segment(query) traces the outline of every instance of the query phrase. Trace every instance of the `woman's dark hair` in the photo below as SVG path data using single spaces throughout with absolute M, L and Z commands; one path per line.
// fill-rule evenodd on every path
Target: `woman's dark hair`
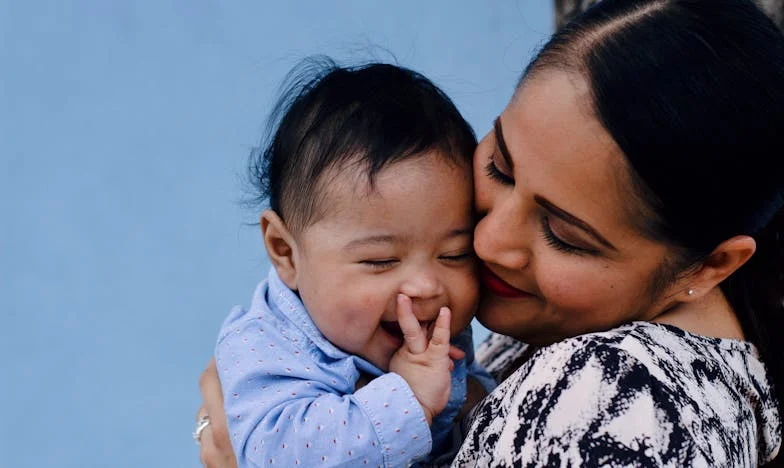
M 578 74 L 587 81 L 594 113 L 620 147 L 629 163 L 633 189 L 648 215 L 639 227 L 645 235 L 673 246 L 678 253 L 674 275 L 698 264 L 722 242 L 740 234 L 754 237 L 758 248 L 750 260 L 719 286 L 738 315 L 747 338 L 756 345 L 779 394 L 779 411 L 784 393 L 784 145 L 784 38 L 778 28 L 749 0 L 604 0 L 559 30 L 542 49 L 523 75 L 522 86 L 529 77 L 554 69 Z
M 269 205 L 287 224 L 288 228 L 295 232 L 316 221 L 324 212 L 324 190 L 333 178 L 324 176 L 331 169 L 358 168 L 358 175 L 364 176 L 372 189 L 375 174 L 390 164 L 433 151 L 446 160 L 457 165 L 469 167 L 476 144 L 475 135 L 450 99 L 428 79 L 418 73 L 395 65 L 375 63 L 354 67 L 341 67 L 327 57 L 315 57 L 304 60 L 289 73 L 284 89 L 270 117 L 266 143 L 251 153 L 250 180 L 257 193 L 253 202 L 259 206 L 268 200 Z

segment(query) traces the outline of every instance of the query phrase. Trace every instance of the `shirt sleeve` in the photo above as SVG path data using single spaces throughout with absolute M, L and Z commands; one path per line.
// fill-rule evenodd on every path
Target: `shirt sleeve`
M 647 368 L 633 357 L 614 347 L 601 344 L 576 342 L 551 346 L 536 352 L 527 363 L 505 381 L 475 409 L 468 435 L 454 465 L 507 466 L 681 466 L 678 454 L 695 452 L 694 443 L 679 426 L 679 418 L 669 389 L 650 374 Z
M 345 384 L 346 377 L 330 371 L 328 367 L 319 367 L 303 347 L 295 345 L 275 328 L 255 320 L 244 320 L 229 326 L 216 345 L 216 356 L 231 440 L 240 466 L 332 466 L 338 463 L 360 466 L 402 466 L 429 453 L 431 446 L 430 431 L 422 410 L 410 388 L 398 374 L 389 373 L 377 378 L 354 393 L 336 391 L 339 383 Z

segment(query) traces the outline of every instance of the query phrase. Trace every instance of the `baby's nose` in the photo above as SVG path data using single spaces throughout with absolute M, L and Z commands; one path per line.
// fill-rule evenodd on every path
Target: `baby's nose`
M 409 297 L 416 303 L 417 299 L 422 300 L 426 300 L 438 298 L 444 294 L 444 289 L 443 285 L 437 276 L 431 272 L 423 269 L 407 279 L 401 286 L 401 292 Z

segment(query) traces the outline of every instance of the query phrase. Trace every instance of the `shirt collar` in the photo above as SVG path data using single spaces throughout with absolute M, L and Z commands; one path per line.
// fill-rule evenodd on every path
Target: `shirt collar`
M 286 317 L 305 334 L 308 339 L 328 357 L 341 360 L 346 359 L 353 361 L 356 367 L 360 370 L 375 376 L 381 375 L 383 372 L 371 363 L 359 356 L 347 353 L 333 344 L 319 331 L 298 295 L 293 291 L 282 281 L 274 267 L 269 270 L 267 296 L 265 301 L 270 308 L 274 308 L 277 312 Z

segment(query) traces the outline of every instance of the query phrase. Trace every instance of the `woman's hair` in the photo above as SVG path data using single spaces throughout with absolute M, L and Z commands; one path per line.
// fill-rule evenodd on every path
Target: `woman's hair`
M 635 194 L 644 208 L 639 224 L 644 235 L 672 245 L 676 253 L 672 275 L 697 265 L 722 242 L 740 234 L 754 237 L 758 248 L 750 260 L 719 286 L 738 315 L 747 338 L 757 346 L 780 395 L 784 397 L 784 95 L 784 38 L 778 28 L 749 0 L 604 0 L 559 30 L 542 49 L 523 75 L 522 86 L 529 77 L 555 69 L 577 74 L 587 80 L 593 112 L 620 147 L 627 160 Z
M 256 192 L 252 204 L 261 205 L 265 202 L 287 223 L 288 228 L 296 232 L 318 219 L 326 209 L 324 192 L 333 178 L 324 176 L 329 170 L 356 169 L 372 187 L 375 175 L 388 165 L 433 151 L 446 160 L 457 165 L 469 167 L 476 144 L 475 134 L 450 99 L 436 86 L 421 74 L 395 65 L 375 63 L 354 67 L 340 67 L 327 57 L 313 57 L 303 61 L 289 73 L 282 93 L 269 119 L 268 135 L 260 148 L 253 150 L 250 160 L 250 181 Z

